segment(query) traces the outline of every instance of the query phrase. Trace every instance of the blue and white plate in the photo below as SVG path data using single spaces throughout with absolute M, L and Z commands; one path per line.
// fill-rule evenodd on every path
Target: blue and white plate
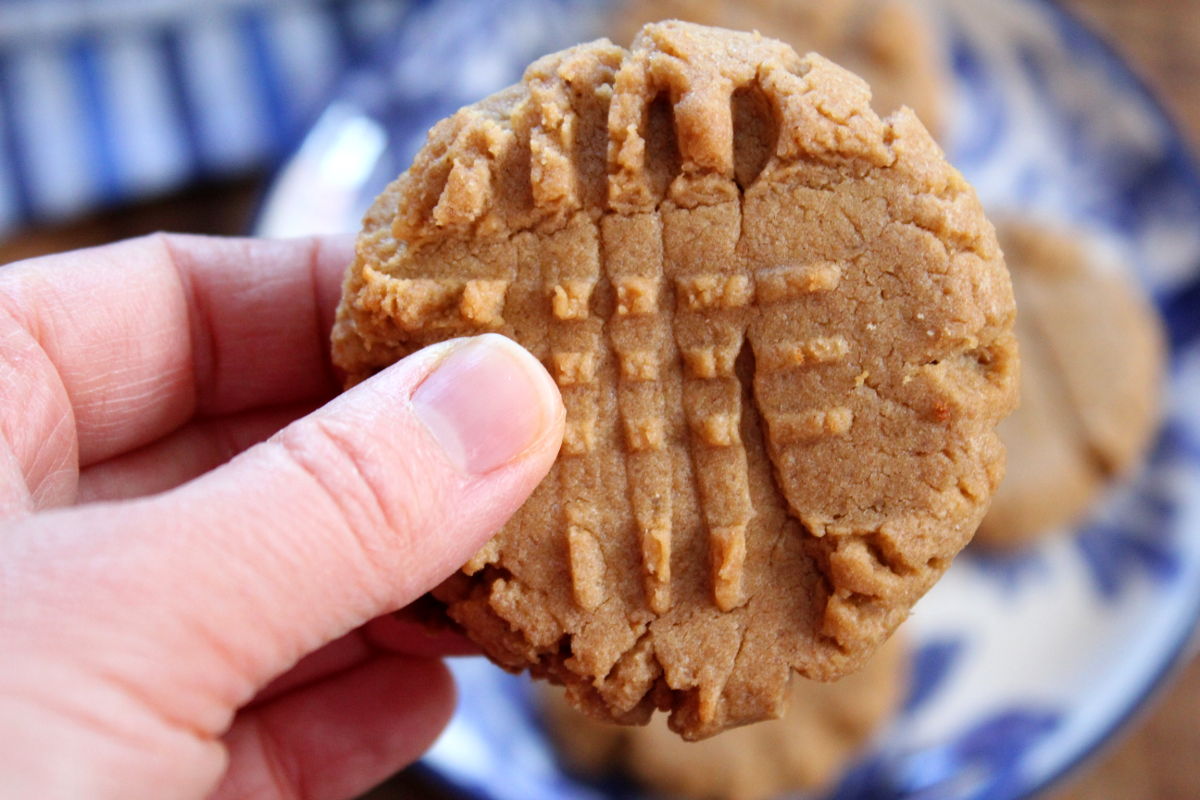
M 956 83 L 947 151 L 993 211 L 1015 210 L 1088 227 L 1122 253 L 1154 296 L 1168 323 L 1172 344 L 1169 409 L 1162 434 L 1142 475 L 1110 495 L 1083 526 L 1015 558 L 987 558 L 967 552 L 918 606 L 907 628 L 916 644 L 914 679 L 905 709 L 831 795 L 836 798 L 1016 798 L 1034 794 L 1069 771 L 1122 725 L 1186 651 L 1200 610 L 1200 179 L 1179 135 L 1156 102 L 1110 49 L 1065 12 L 1045 0 L 926 0 L 952 57 Z M 599 0 L 505 0 L 487 3 L 433 0 L 412 5 L 389 59 L 352 79 L 281 175 L 263 210 L 261 232 L 275 234 L 355 229 L 366 202 L 407 164 L 431 122 L 518 78 L 524 65 L 541 53 L 593 37 L 605 4 Z M 454 787 L 489 800 L 583 799 L 611 796 L 562 772 L 530 706 L 528 685 L 478 659 L 457 662 L 462 698 L 457 716 L 423 764 Z

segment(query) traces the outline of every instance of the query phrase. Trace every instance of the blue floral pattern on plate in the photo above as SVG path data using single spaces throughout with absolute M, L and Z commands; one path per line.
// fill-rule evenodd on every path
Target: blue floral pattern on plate
M 1147 91 L 1105 44 L 1048 0 L 924 0 L 944 37 L 956 76 L 953 119 L 946 150 L 994 212 L 1012 209 L 1088 227 L 1126 258 L 1161 305 L 1172 340 L 1170 407 L 1158 445 L 1139 479 L 1111 494 L 1078 530 L 1010 559 L 966 553 L 918 606 L 906 629 L 916 644 L 910 701 L 830 796 L 839 800 L 878 798 L 940 800 L 1017 798 L 1038 792 L 1092 751 L 1143 701 L 1186 648 L 1200 609 L 1200 178 L 1178 134 Z M 414 4 L 385 67 L 355 76 L 289 165 L 263 210 L 264 233 L 355 228 L 363 207 L 411 158 L 429 125 L 457 107 L 515 80 L 532 57 L 593 35 L 602 0 L 428 0 Z M 429 771 L 463 791 L 490 800 L 636 798 L 629 785 L 585 783 L 562 771 L 531 706 L 529 684 L 478 659 L 455 663 L 462 694 L 458 715 L 423 763 Z

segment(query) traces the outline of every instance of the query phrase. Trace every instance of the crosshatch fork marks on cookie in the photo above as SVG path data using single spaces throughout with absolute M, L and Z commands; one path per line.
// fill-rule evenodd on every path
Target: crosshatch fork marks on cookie
M 638 723 L 656 707 L 671 711 L 671 726 L 690 739 L 777 713 L 790 671 L 829 680 L 855 668 L 895 627 L 971 537 L 1003 469 L 994 424 L 1012 408 L 1016 370 L 1011 289 L 994 236 L 976 198 L 909 111 L 879 120 L 862 81 L 817 56 L 801 57 L 772 39 L 665 22 L 645 28 L 630 53 L 602 41 L 550 55 L 530 66 L 522 83 L 440 122 L 413 166 L 378 199 L 365 220 L 334 332 L 334 355 L 352 383 L 432 341 L 490 330 L 512 336 L 543 361 L 560 387 L 568 417 L 563 447 L 550 475 L 496 538 L 434 595 L 497 663 L 564 683 L 575 703 L 607 719 Z

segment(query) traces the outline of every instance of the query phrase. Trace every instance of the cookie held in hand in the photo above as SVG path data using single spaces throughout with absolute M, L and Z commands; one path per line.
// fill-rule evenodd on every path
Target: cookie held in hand
M 568 415 L 558 462 L 530 499 L 486 547 L 433 594 L 495 663 L 564 684 L 573 703 L 604 719 L 640 724 L 657 708 L 669 710 L 671 727 L 690 740 L 779 714 L 791 671 L 828 681 L 855 669 L 883 642 L 973 535 L 1004 468 L 995 426 L 1015 402 L 1017 368 L 1012 290 L 995 237 L 975 195 L 909 111 L 880 120 L 863 81 L 818 56 L 799 57 L 786 45 L 760 36 L 673 22 L 646 26 L 629 52 L 602 40 L 539 59 L 520 83 L 438 124 L 411 168 L 381 195 L 367 215 L 334 329 L 334 358 L 354 383 L 428 343 L 489 330 L 512 336 L 542 360 L 558 381 Z

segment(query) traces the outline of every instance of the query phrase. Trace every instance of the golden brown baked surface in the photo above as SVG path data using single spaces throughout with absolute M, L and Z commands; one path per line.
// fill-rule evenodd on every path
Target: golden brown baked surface
M 859 671 L 833 684 L 794 679 L 787 693 L 785 713 L 780 719 L 727 731 L 700 742 L 687 742 L 672 733 L 660 715 L 643 727 L 613 725 L 590 720 L 570 706 L 557 688 L 547 687 L 541 697 L 549 735 L 565 762 L 575 770 L 597 777 L 622 771 L 646 787 L 665 796 L 703 800 L 767 800 L 798 791 L 818 791 L 831 785 L 899 708 L 907 684 L 908 652 L 901 634 L 886 642 Z
M 948 58 L 930 21 L 911 0 L 627 0 L 617 6 L 610 23 L 615 41 L 628 43 L 643 24 L 669 18 L 741 30 L 753 30 L 785 42 L 800 53 L 817 52 L 862 77 L 871 86 L 874 109 L 885 115 L 905 105 L 911 107 L 928 130 L 937 138 L 943 130 L 949 102 L 950 82 Z
M 382 194 L 366 217 L 334 330 L 334 358 L 352 383 L 434 340 L 496 330 L 528 347 L 556 375 L 567 411 L 567 430 L 558 462 L 524 507 L 463 570 L 434 593 L 496 663 L 565 684 L 572 701 L 602 718 L 642 723 L 656 706 L 671 711 L 671 727 L 689 739 L 779 714 L 790 671 L 829 680 L 853 670 L 885 639 L 971 538 L 1002 472 L 1003 453 L 994 428 L 1015 402 L 1017 369 L 1011 288 L 993 232 L 975 196 L 910 111 L 880 121 L 863 81 L 818 56 L 800 57 L 777 40 L 681 23 L 645 27 L 629 53 L 602 40 L 548 56 L 530 66 L 523 82 L 439 123 L 412 167 Z
M 998 428 L 1008 451 L 1008 472 L 977 535 L 980 546 L 1014 549 L 1079 519 L 1108 485 L 1140 464 L 1159 426 L 1166 349 L 1160 318 L 1145 293 L 1119 264 L 1105 264 L 1085 232 L 1054 228 L 1031 220 L 1008 219 L 999 228 L 1020 311 L 1017 324 L 1023 374 L 1019 409 Z

